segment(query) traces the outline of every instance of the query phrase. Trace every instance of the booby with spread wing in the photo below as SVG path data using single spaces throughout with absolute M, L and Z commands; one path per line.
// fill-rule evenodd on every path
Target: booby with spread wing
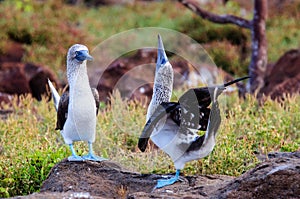
M 98 91 L 95 89 L 90 87 L 87 71 L 86 62 L 93 59 L 86 46 L 80 44 L 71 45 L 67 55 L 67 77 L 69 85 L 69 90 L 64 92 L 60 98 L 60 96 L 50 81 L 48 81 L 49 85 L 57 112 L 57 119 L 56 130 L 60 130 L 66 144 L 68 144 L 72 153 L 68 158 L 69 161 L 81 161 L 85 160 L 100 161 L 106 160 L 105 158 L 99 157 L 94 154 L 92 145 L 95 141 L 96 125 L 96 118 L 99 106 L 99 98 Z M 82 157 L 77 155 L 73 147 L 73 141 L 84 141 L 88 142 L 89 148 L 89 154 Z
M 150 136 L 151 139 L 158 147 L 169 155 L 173 161 L 176 169 L 176 173 L 175 177 L 168 179 L 162 179 L 158 180 L 156 188 L 160 188 L 175 183 L 179 178 L 180 170 L 184 168 L 185 163 L 190 161 L 199 159 L 208 156 L 215 146 L 215 137 L 221 121 L 220 112 L 217 100 L 218 96 L 226 89 L 226 87 L 239 81 L 249 78 L 249 76 L 237 79 L 222 85 L 209 87 L 196 88 L 190 89 L 181 96 L 178 102 L 164 102 L 159 105 L 148 120 L 139 139 L 138 146 L 141 151 L 145 152 Z M 206 131 L 204 135 L 200 136 L 196 133 L 200 130 Z M 210 109 L 208 106 L 213 102 Z

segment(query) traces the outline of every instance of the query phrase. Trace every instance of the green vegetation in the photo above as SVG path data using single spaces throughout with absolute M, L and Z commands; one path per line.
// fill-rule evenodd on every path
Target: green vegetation
M 211 155 L 201 160 L 188 163 L 183 171 L 184 175 L 197 174 L 223 174 L 237 176 L 255 166 L 258 161 L 256 154 L 265 154 L 271 151 L 294 151 L 300 148 L 300 115 L 298 111 L 300 107 L 300 97 L 290 98 L 282 105 L 267 99 L 264 106 L 259 106 L 254 98 L 249 96 L 245 101 L 240 99 L 234 94 L 226 97 L 221 95 L 220 101 L 222 112 L 222 122 L 217 140 L 217 144 Z M 38 191 L 41 184 L 46 177 L 53 165 L 70 155 L 68 147 L 64 144 L 59 132 L 54 130 L 56 113 L 52 103 L 48 103 L 46 99 L 39 103 L 28 96 L 13 104 L 15 113 L 9 115 L 7 119 L 0 122 L 0 144 L 1 148 L 0 159 L 0 197 L 4 197 L 27 194 Z M 96 153 L 119 163 L 130 170 L 146 173 L 163 173 L 174 172 L 173 164 L 169 157 L 161 151 L 152 147 L 145 153 L 141 153 L 137 147 L 137 141 L 144 124 L 146 109 L 144 105 L 138 102 L 125 102 L 117 92 L 112 98 L 112 104 L 102 108 L 98 116 L 97 137 L 95 145 Z M 74 144 L 79 154 L 87 153 L 87 146 L 84 142 Z
M 22 42 L 27 52 L 23 60 L 47 65 L 54 70 L 60 79 L 64 78 L 65 64 L 65 55 L 68 47 L 75 43 L 83 43 L 91 48 L 112 35 L 133 28 L 155 26 L 173 29 L 185 33 L 204 45 L 207 50 L 218 66 L 235 75 L 242 75 L 247 73 L 247 66 L 249 62 L 250 31 L 238 28 L 231 25 L 217 25 L 202 19 L 180 5 L 172 1 L 167 1 L 129 5 L 92 8 L 66 5 L 61 1 L 50 0 L 45 2 L 35 1 L 8 0 L 0 3 L 0 53 L 5 53 L 5 47 L 8 40 Z M 236 176 L 241 174 L 254 166 L 258 161 L 255 154 L 265 154 L 271 151 L 293 151 L 299 149 L 300 143 L 300 116 L 298 112 L 300 107 L 300 97 L 290 98 L 281 105 L 268 99 L 263 106 L 259 106 L 254 98 L 249 96 L 244 100 L 238 99 L 236 95 L 227 97 L 221 97 L 223 111 L 222 116 L 223 120 L 217 140 L 217 145 L 210 156 L 201 160 L 188 163 L 183 171 L 185 175 L 194 174 L 223 174 Z M 47 176 L 53 165 L 70 155 L 69 149 L 64 144 L 59 132 L 54 130 L 55 118 L 56 114 L 52 104 L 45 99 L 39 103 L 28 96 L 15 102 L 13 107 L 14 113 L 9 115 L 7 119 L 0 121 L 0 197 L 5 197 L 28 194 L 39 190 L 41 183 Z M 169 158 L 162 152 L 153 147 L 145 153 L 139 152 L 137 148 L 137 140 L 144 124 L 146 109 L 144 104 L 136 102 L 124 102 L 117 93 L 113 96 L 111 105 L 103 106 L 98 118 L 96 152 L 117 162 L 129 169 L 147 173 L 153 172 L 160 173 L 174 172 L 173 164 Z M 271 62 L 275 61 L 286 51 L 292 48 L 298 48 L 300 31 L 298 26 L 300 5 L 297 1 L 295 5 L 282 9 L 278 15 L 271 11 L 267 23 L 268 55 Z M 239 15 L 240 9 L 239 5 L 231 1 L 226 7 L 207 6 L 213 12 L 222 14 L 229 13 Z M 75 143 L 79 154 L 87 153 L 87 148 L 84 143 Z M 252 11 L 246 11 L 246 18 L 251 19 Z

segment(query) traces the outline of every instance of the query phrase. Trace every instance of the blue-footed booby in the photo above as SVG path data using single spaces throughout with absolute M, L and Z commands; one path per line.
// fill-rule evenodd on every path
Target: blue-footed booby
M 174 75 L 172 66 L 168 60 L 167 56 L 165 52 L 164 46 L 160 35 L 158 35 L 158 46 L 156 66 L 154 82 L 153 89 L 153 93 L 152 98 L 149 104 L 147 112 L 146 121 L 149 119 L 157 107 L 163 102 L 169 102 L 171 98 L 172 94 L 173 84 L 173 77 Z
M 184 167 L 185 163 L 205 157 L 212 151 L 215 145 L 215 138 L 221 122 L 220 112 L 217 98 L 226 88 L 228 86 L 242 80 L 249 78 L 250 77 L 243 77 L 221 85 L 209 87 L 195 88 L 190 89 L 181 96 L 178 102 L 164 102 L 159 105 L 147 121 L 138 142 L 139 149 L 144 152 L 146 149 L 149 138 L 162 150 L 170 156 L 174 163 L 176 170 L 175 177 L 168 179 L 159 179 L 155 188 L 160 188 L 174 183 L 178 181 L 180 172 Z M 206 131 L 204 135 L 200 136 L 197 134 L 198 130 Z M 208 107 L 211 103 L 212 102 L 211 108 Z
M 90 87 L 87 71 L 86 62 L 93 59 L 86 46 L 79 44 L 75 44 L 69 48 L 67 56 L 67 77 L 69 85 L 69 90 L 64 92 L 60 98 L 60 96 L 50 81 L 48 81 L 49 85 L 57 112 L 57 117 L 56 130 L 60 130 L 66 144 L 69 145 L 72 155 L 68 157 L 68 161 L 81 161 L 85 160 L 100 161 L 106 160 L 105 158 L 99 157 L 94 154 L 92 145 L 95 141 L 96 125 L 96 118 L 99 106 L 99 98 L 98 91 L 95 89 Z M 82 157 L 77 155 L 73 147 L 73 141 L 84 141 L 88 142 L 89 148 L 89 154 Z

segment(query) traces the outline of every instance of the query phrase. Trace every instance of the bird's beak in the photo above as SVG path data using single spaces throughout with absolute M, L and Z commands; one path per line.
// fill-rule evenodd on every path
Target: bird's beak
M 89 54 L 87 52 L 86 56 L 86 60 L 88 60 L 92 61 L 93 59 L 93 57 Z
M 157 56 L 156 69 L 157 70 L 163 65 L 168 62 L 168 59 L 166 55 L 163 43 L 160 35 L 158 35 L 158 52 Z
M 81 51 L 77 51 L 76 54 L 75 58 L 79 61 L 89 60 L 93 60 L 93 57 L 89 54 L 87 50 L 79 50 Z

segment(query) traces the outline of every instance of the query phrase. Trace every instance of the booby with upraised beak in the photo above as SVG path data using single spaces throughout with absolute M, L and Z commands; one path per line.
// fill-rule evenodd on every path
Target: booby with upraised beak
M 220 112 L 217 100 L 218 96 L 226 89 L 226 87 L 239 81 L 249 78 L 250 77 L 244 77 L 232 81 L 222 85 L 190 89 L 181 96 L 178 102 L 164 102 L 159 105 L 148 120 L 139 139 L 138 146 L 141 151 L 144 152 L 148 144 L 149 138 L 162 150 L 170 156 L 174 163 L 176 169 L 176 173 L 175 177 L 168 179 L 159 179 L 155 188 L 160 188 L 175 183 L 179 178 L 180 170 L 184 168 L 185 163 L 194 160 L 206 157 L 213 149 L 215 145 L 215 138 L 221 121 Z M 200 136 L 196 133 L 200 130 L 206 131 L 204 135 Z M 210 109 L 208 106 L 213 102 Z
M 158 42 L 157 57 L 155 75 L 154 79 L 153 92 L 152 98 L 149 104 L 147 112 L 146 121 L 148 120 L 159 105 L 163 102 L 169 102 L 171 98 L 172 94 L 173 86 L 173 77 L 174 75 L 172 66 L 168 60 L 164 47 L 161 36 L 159 34 L 158 36 Z
M 57 112 L 57 119 L 56 130 L 60 130 L 66 144 L 69 145 L 72 155 L 68 157 L 68 161 L 81 161 L 85 160 L 100 161 L 106 160 L 106 159 L 95 155 L 92 146 L 95 140 L 96 126 L 96 118 L 99 106 L 99 98 L 98 91 L 95 89 L 90 87 L 87 71 L 86 62 L 93 59 L 86 46 L 79 44 L 75 44 L 69 48 L 67 56 L 67 77 L 69 85 L 69 90 L 64 92 L 60 98 L 60 96 L 50 81 L 48 81 Z M 89 154 L 81 157 L 77 155 L 73 147 L 73 141 L 87 141 L 89 146 Z

